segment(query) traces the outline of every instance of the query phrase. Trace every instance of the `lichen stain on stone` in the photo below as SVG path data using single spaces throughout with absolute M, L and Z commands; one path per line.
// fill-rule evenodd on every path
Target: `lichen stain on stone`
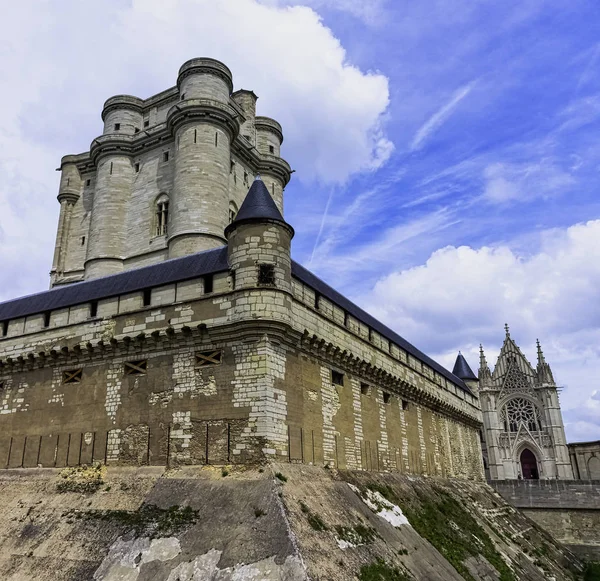
M 151 540 L 143 537 L 127 541 L 118 538 L 110 548 L 109 552 L 95 573 L 93 579 L 95 581 L 137 581 L 143 564 L 155 561 L 170 561 L 181 553 L 180 541 L 175 537 L 169 537 Z
M 282 564 L 276 564 L 274 556 L 249 564 L 240 564 L 220 570 L 218 566 L 223 551 L 212 549 L 206 553 L 186 562 L 179 562 L 171 569 L 166 581 L 203 581 L 214 579 L 221 581 L 305 581 L 306 577 L 301 560 L 295 556 L 288 556 Z M 109 552 L 93 577 L 93 581 L 138 581 L 144 564 L 156 561 L 167 563 L 180 555 L 181 551 L 179 540 L 175 537 L 169 537 L 151 540 L 145 537 L 126 541 L 120 538 L 110 547 Z

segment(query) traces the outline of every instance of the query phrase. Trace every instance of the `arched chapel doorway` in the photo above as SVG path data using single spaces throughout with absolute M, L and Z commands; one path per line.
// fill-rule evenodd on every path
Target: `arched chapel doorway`
M 521 453 L 520 458 L 522 479 L 539 479 L 539 473 L 538 469 L 537 460 L 533 452 L 526 447 Z

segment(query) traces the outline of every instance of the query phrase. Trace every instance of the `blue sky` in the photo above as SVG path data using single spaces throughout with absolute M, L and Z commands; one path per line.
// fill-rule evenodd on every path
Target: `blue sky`
M 192 56 L 214 56 L 232 68 L 236 88 L 253 89 L 259 96 L 259 113 L 281 120 L 286 135 L 282 153 L 297 171 L 285 193 L 285 216 L 295 228 L 294 257 L 448 367 L 460 348 L 476 370 L 478 344 L 482 342 L 492 364 L 503 339 L 505 321 L 525 353 L 533 359 L 538 336 L 563 392 L 561 398 L 569 441 L 600 439 L 600 244 L 600 204 L 597 193 L 600 160 L 600 21 L 594 1 L 546 2 L 540 0 L 474 1 L 310 0 L 299 2 L 272 0 L 153 0 L 55 3 L 26 1 L 10 8 L 13 25 L 0 44 L 3 86 L 11 86 L 0 98 L 0 201 L 6 210 L 0 219 L 0 301 L 46 287 L 57 216 L 57 168 L 61 155 L 85 150 L 101 129 L 100 113 L 103 101 L 114 93 L 131 93 L 144 98 L 174 84 L 178 66 Z

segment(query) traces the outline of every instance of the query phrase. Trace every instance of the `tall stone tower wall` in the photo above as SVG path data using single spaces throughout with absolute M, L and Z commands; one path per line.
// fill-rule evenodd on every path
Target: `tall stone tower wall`
M 131 95 L 118 95 L 107 100 L 102 111 L 103 133 L 93 141 L 89 152 L 64 157 L 61 164 L 62 175 L 59 197 L 61 207 L 51 279 L 52 285 L 99 277 L 224 245 L 223 230 L 240 207 L 254 177 L 261 174 L 279 209 L 283 209 L 283 190 L 290 179 L 291 168 L 279 155 L 283 136 L 280 125 L 272 119 L 256 116 L 256 95 L 251 91 L 241 90 L 234 93 L 232 74 L 224 64 L 210 58 L 196 58 L 185 63 L 180 69 L 176 86 L 144 100 Z M 158 205 L 166 202 L 167 208 L 160 219 Z

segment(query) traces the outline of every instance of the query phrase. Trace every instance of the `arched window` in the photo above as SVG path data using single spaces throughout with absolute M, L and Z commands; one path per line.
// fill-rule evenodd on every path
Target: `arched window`
M 233 201 L 229 201 L 229 223 L 233 222 L 237 214 L 238 210 L 237 206 L 236 205 Z
M 524 398 L 513 398 L 507 402 L 502 410 L 501 417 L 504 425 L 505 431 L 517 432 L 522 424 L 530 431 L 539 431 L 541 424 L 538 410 L 530 401 Z
M 167 235 L 169 208 L 169 197 L 165 194 L 161 194 L 157 199 L 155 204 L 154 229 L 154 236 L 163 236 Z

